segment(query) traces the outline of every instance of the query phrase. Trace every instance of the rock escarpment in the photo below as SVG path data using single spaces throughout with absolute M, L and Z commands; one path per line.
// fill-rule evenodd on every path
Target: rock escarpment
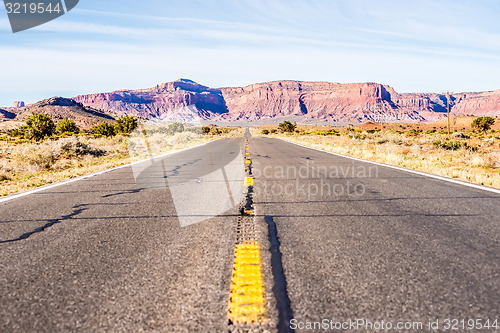
M 414 122 L 435 121 L 446 116 L 446 96 L 442 94 L 404 93 L 397 93 L 392 87 L 376 83 L 358 83 L 346 84 L 323 82 L 277 81 L 250 85 L 245 87 L 212 89 L 184 78 L 148 89 L 136 90 L 129 90 L 77 96 L 74 100 L 85 105 L 114 112 L 120 115 L 131 114 L 151 119 L 160 119 L 172 121 L 188 121 L 199 118 L 212 121 L 268 121 L 286 119 L 305 121 L 364 122 L 368 121 L 385 122 Z M 451 114 L 498 115 L 500 108 L 500 90 L 493 92 L 456 94 L 451 97 Z
M 452 115 L 466 115 L 485 116 L 500 117 L 500 90 L 497 90 L 489 92 L 453 94 L 452 96 L 453 102 Z
M 113 92 L 78 96 L 72 99 L 83 104 L 105 110 L 110 110 L 119 114 L 130 114 L 147 118 L 158 118 L 164 120 L 177 120 L 188 121 L 197 117 L 205 119 L 216 118 L 220 115 L 228 112 L 220 90 L 206 87 L 189 80 L 182 79 L 177 81 L 162 84 L 150 89 L 134 90 L 126 90 Z

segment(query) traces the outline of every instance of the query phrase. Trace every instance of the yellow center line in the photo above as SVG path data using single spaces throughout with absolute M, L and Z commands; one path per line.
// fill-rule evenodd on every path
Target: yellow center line
M 234 259 L 230 293 L 228 308 L 228 319 L 232 324 L 249 325 L 257 325 L 266 324 L 268 320 L 266 294 L 263 274 L 260 244 L 255 240 L 249 240 L 235 245 Z M 248 175 L 244 180 L 245 186 L 254 186 L 254 178 Z M 250 155 L 247 139 L 246 146 L 246 155 Z M 251 164 L 251 160 L 246 157 L 245 164 Z M 253 210 L 244 210 L 248 214 L 253 214 Z
M 260 244 L 256 241 L 248 241 L 244 243 L 236 245 L 229 303 L 228 308 L 228 319 L 235 324 L 262 324 L 267 322 L 267 308 L 260 250 Z
M 245 181 L 245 186 L 253 186 L 254 184 L 254 178 L 252 177 L 247 176 L 246 178 L 245 176 L 244 183 Z

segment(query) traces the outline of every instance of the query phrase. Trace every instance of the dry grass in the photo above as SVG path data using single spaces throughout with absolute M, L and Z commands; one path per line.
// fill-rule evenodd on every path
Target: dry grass
M 13 141 L 4 135 L 0 141 L 0 197 L 37 187 L 92 173 L 101 171 L 128 163 L 132 160 L 136 160 L 149 155 L 145 152 L 131 157 L 130 138 L 122 136 L 95 138 L 91 136 L 82 136 L 50 140 L 41 143 L 27 142 L 23 140 Z M 188 132 L 182 132 L 169 137 L 154 134 L 147 139 L 153 144 L 154 149 L 149 152 L 153 155 L 157 155 L 181 149 L 219 138 L 218 136 L 205 136 Z M 237 135 L 233 133 L 229 135 Z
M 272 136 L 279 137 L 289 141 L 345 155 L 396 166 L 403 167 L 492 187 L 500 188 L 500 133 L 494 132 L 486 135 L 470 132 L 464 132 L 464 136 L 457 134 L 450 136 L 445 134 L 423 132 L 417 133 L 411 130 L 416 128 L 416 125 L 409 125 L 403 130 L 399 125 L 392 128 L 379 128 L 375 131 L 367 131 L 367 127 L 360 127 L 355 129 L 341 128 L 335 128 L 339 135 L 325 134 L 327 129 L 323 127 L 321 132 L 316 129 L 299 128 L 300 132 L 291 134 L 273 134 Z M 258 129 L 253 129 L 253 133 L 258 135 Z

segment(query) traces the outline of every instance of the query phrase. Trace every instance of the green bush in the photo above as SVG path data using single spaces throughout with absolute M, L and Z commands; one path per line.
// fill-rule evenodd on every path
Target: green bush
M 329 130 L 327 131 L 312 131 L 310 134 L 326 136 L 332 135 L 339 136 L 340 134 L 340 133 L 334 130 Z
M 380 129 L 370 129 L 366 131 L 367 133 L 372 134 L 373 134 L 380 131 Z
M 268 135 L 270 133 L 269 130 L 265 129 L 263 129 L 262 132 L 263 135 Z
M 292 133 L 295 131 L 296 127 L 296 123 L 293 123 L 293 124 L 289 121 L 284 121 L 284 122 L 279 124 L 278 127 L 279 131 L 283 133 Z
M 125 134 L 127 135 L 131 133 L 137 128 L 138 124 L 138 120 L 136 117 L 127 115 L 117 118 L 115 121 L 114 129 L 114 133 L 119 134 Z
M 424 133 L 427 134 L 432 134 L 436 133 L 436 129 L 430 129 L 432 130 L 428 130 Z
M 463 147 L 464 147 L 464 143 L 463 143 L 459 141 L 452 141 L 454 140 L 447 141 L 437 140 L 433 142 L 433 144 L 435 147 L 442 148 L 448 150 L 457 150 Z
M 60 135 L 64 134 L 65 133 L 73 134 L 77 134 L 81 131 L 80 130 L 74 121 L 69 119 L 62 119 L 57 123 L 56 128 L 56 133 Z
M 176 123 L 169 124 L 166 130 L 168 135 L 173 135 L 176 133 L 180 133 L 185 131 L 185 127 L 183 123 L 178 122 L 174 122 Z
M 272 134 L 276 134 L 277 133 L 277 129 L 271 129 L 270 132 Z
M 90 145 L 86 143 L 80 142 L 78 138 L 73 137 L 71 138 L 65 138 L 61 139 L 57 142 L 58 144 L 58 150 L 59 155 L 69 158 L 72 157 L 78 157 L 86 155 L 89 155 L 97 157 L 105 155 L 107 151 L 97 148 L 95 148 Z
M 114 126 L 108 123 L 104 122 L 96 126 L 92 129 L 92 132 L 94 135 L 101 136 L 109 137 L 114 136 L 116 135 L 115 131 Z
M 493 124 L 494 126 L 495 120 L 494 118 L 485 116 L 486 117 L 479 117 L 473 120 L 472 124 L 470 125 L 476 130 L 485 132 L 490 129 Z
M 42 140 L 46 137 L 49 137 L 54 134 L 55 129 L 55 125 L 53 121 L 49 115 L 40 113 L 35 113 L 26 119 L 26 125 L 22 129 L 25 138 L 29 139 L 33 139 L 38 141 Z
M 380 138 L 376 140 L 376 144 L 383 144 L 389 142 L 389 140 L 385 138 Z
M 16 129 L 13 129 L 8 132 L 10 136 L 14 137 L 18 137 L 23 138 L 25 137 L 25 133 L 27 128 L 28 127 L 24 125 Z
M 218 127 L 208 127 L 209 129 L 208 133 L 207 133 L 204 131 L 205 134 L 210 135 L 217 135 L 228 134 L 232 132 L 236 128 Z
M 212 127 L 209 134 L 212 135 L 218 135 L 223 134 L 223 131 L 220 129 L 216 127 L 213 128 Z
M 408 131 L 408 135 L 413 136 L 417 136 L 422 133 L 422 130 L 420 129 L 412 129 Z

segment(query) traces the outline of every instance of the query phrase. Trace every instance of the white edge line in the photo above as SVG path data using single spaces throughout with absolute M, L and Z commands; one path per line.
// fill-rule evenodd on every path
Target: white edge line
M 142 160 L 130 163 L 116 167 L 97 172 L 63 181 L 58 182 L 53 184 L 46 185 L 35 189 L 22 192 L 15 194 L 9 195 L 5 197 L 0 199 L 0 204 L 5 202 L 29 195 L 39 192 L 54 188 L 60 186 L 72 183 L 78 181 L 93 177 L 113 171 L 148 161 L 152 159 L 156 159 L 191 149 L 197 148 L 215 141 L 222 140 L 220 139 L 209 141 L 204 143 L 174 151 Z
M 500 195 L 500 190 L 493 188 L 467 182 L 427 173 L 407 168 L 395 166 L 367 160 L 362 159 L 340 154 L 325 150 L 304 145 L 281 138 L 277 138 L 277 139 L 306 148 L 318 151 L 325 152 L 337 156 L 346 158 L 357 161 L 373 164 L 384 167 L 390 168 L 415 174 L 432 178 L 474 188 L 495 193 Z

